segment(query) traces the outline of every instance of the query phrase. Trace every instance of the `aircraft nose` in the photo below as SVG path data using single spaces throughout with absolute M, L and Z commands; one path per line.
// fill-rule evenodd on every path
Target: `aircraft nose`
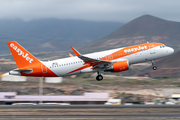
M 174 53 L 174 49 L 170 47 L 169 49 L 169 53 L 172 54 Z

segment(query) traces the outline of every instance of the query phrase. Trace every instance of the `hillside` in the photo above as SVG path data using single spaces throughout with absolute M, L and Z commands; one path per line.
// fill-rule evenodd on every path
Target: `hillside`
M 86 51 L 83 52 L 85 52 L 92 51 L 90 52 L 108 49 L 121 47 L 138 44 L 146 43 L 147 41 L 150 42 L 160 42 L 172 47 L 177 51 L 179 51 L 180 49 L 180 39 L 179 41 L 180 35 L 180 22 L 177 22 L 169 21 L 159 18 L 149 15 L 144 15 L 142 16 L 137 18 L 131 21 L 118 29 L 110 34 L 102 38 L 96 40 L 82 47 L 81 50 L 85 48 L 86 48 Z
M 149 75 L 151 77 L 180 77 L 180 52 L 177 52 L 170 56 L 156 61 L 156 65 L 158 68 L 158 69 L 154 71 L 153 69 L 152 71 L 152 67 L 149 67 L 145 69 L 142 71 L 140 72 L 143 72 L 137 75 L 142 76 Z
M 135 66 L 131 66 L 130 70 L 122 73 L 120 74 L 127 75 L 149 76 L 152 77 L 180 77 L 180 61 L 179 63 L 180 57 L 180 51 L 180 39 L 179 41 L 180 35 L 180 22 L 175 22 L 166 20 L 149 15 L 145 15 L 131 21 L 118 29 L 110 34 L 100 39 L 98 39 L 80 48 L 79 51 L 83 51 L 84 53 L 110 49 L 115 48 L 145 43 L 148 41 L 149 42 L 160 42 L 166 44 L 166 45 L 174 48 L 176 53 L 170 56 L 156 61 L 156 65 L 158 68 L 156 71 L 152 70 L 152 66 L 142 67 L 143 65 L 139 67 L 139 65 Z
M 0 54 L 5 53 L 9 53 L 9 50 L 7 46 L 6 42 L 14 40 L 19 42 L 21 44 L 27 49 L 32 52 L 53 51 L 62 51 L 69 50 L 70 46 L 79 47 L 88 43 L 94 40 L 102 37 L 108 34 L 122 26 L 122 23 L 116 22 L 97 22 L 78 20 L 70 20 L 48 19 L 43 19 L 28 21 L 23 21 L 18 19 L 12 20 L 2 20 L 1 18 L 0 23 L 0 47 L 1 49 Z
M 100 39 L 98 39 L 78 49 L 82 53 L 88 53 L 103 50 L 132 45 L 146 43 L 147 41 L 152 42 L 160 42 L 172 47 L 176 50 L 176 53 L 169 57 L 162 59 L 156 61 L 156 65 L 158 68 L 156 71 L 152 70 L 152 67 L 149 67 L 150 65 L 135 66 L 131 67 L 129 71 L 124 72 L 119 74 L 128 76 L 129 75 L 147 76 L 148 75 L 152 77 L 180 77 L 179 70 L 180 72 L 180 64 L 179 60 L 180 52 L 178 52 L 180 49 L 180 22 L 176 22 L 164 20 L 153 16 L 148 15 L 144 15 L 131 21 L 110 34 Z M 34 20 L 33 26 L 29 26 L 28 29 L 33 27 L 27 35 L 25 34 L 21 35 L 17 32 L 19 34 L 13 34 L 6 39 L 2 34 L 5 34 L 2 32 L 0 32 L 0 39 L 0 46 L 3 53 L 3 48 L 6 44 L 7 40 L 15 35 L 23 36 L 17 39 L 21 44 L 29 50 L 38 52 L 50 50 L 52 51 L 63 50 L 69 49 L 72 44 L 76 48 L 88 42 L 97 36 L 98 33 L 104 33 L 100 29 L 104 29 L 109 26 L 111 29 L 110 25 L 114 24 L 114 28 L 121 23 L 108 23 L 110 24 L 104 23 L 90 23 L 85 25 L 85 23 L 76 21 L 78 23 L 74 24 L 70 23 L 63 26 L 74 26 L 74 30 L 70 29 L 64 29 L 67 27 L 62 27 L 63 25 L 59 23 L 51 22 L 49 23 L 53 23 L 46 26 L 47 22 L 38 22 L 38 26 Z M 68 56 L 67 52 L 63 53 L 56 52 L 52 53 L 47 53 L 45 54 L 41 54 L 36 56 L 39 57 L 46 58 L 46 60 L 58 58 L 62 57 L 64 54 Z M 11 30 L 10 28 L 13 26 L 13 30 L 17 27 L 13 25 L 9 28 L 0 28 L 0 30 L 4 29 Z M 58 24 L 66 31 L 58 31 Z M 40 31 L 44 28 L 42 27 L 49 28 L 48 30 Z M 62 38 L 57 37 L 59 33 Z M 54 27 L 49 27 L 55 23 Z M 33 36 L 37 36 L 34 38 L 30 38 Z M 80 23 L 83 26 L 79 27 Z M 28 34 L 31 37 L 27 38 Z M 2 66 L 2 68 L 5 67 L 7 68 L 7 66 Z M 19 26 L 18 30 L 19 28 L 25 28 Z M 67 34 L 71 32 L 73 34 Z M 13 67 L 10 64 L 9 67 Z M 22 38 L 25 36 L 26 39 Z M 16 23 L 17 25 L 21 25 Z M 55 27 L 57 24 L 57 28 Z M 93 30 L 95 31 L 88 31 Z M 64 38 L 67 37 L 67 39 Z

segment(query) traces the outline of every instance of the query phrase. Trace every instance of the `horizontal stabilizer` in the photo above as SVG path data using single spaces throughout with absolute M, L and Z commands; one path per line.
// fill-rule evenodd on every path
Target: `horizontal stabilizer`
M 33 69 L 28 69 L 24 70 L 20 69 L 16 69 L 12 70 L 8 73 L 11 75 L 21 75 L 21 71 L 23 73 L 27 73 L 28 74 L 33 72 Z

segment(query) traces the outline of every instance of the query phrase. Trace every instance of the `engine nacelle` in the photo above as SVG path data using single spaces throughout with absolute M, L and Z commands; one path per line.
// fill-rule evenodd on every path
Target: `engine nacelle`
M 128 61 L 122 61 L 114 63 L 104 71 L 118 72 L 120 72 L 125 71 L 129 69 L 129 65 Z

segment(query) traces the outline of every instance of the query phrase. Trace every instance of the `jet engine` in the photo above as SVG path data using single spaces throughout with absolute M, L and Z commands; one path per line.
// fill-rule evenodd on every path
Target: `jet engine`
M 104 70 L 106 71 L 117 72 L 120 72 L 125 71 L 129 69 L 129 65 L 128 61 L 121 61 L 119 62 L 113 63 L 108 67 Z

